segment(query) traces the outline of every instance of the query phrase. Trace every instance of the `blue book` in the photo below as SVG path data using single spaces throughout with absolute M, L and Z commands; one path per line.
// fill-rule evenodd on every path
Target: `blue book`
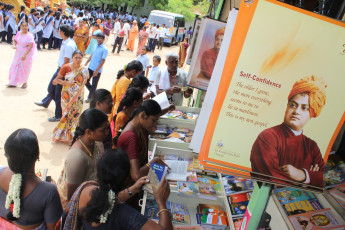
M 158 188 L 163 178 L 165 177 L 167 173 L 168 167 L 156 163 L 152 163 L 151 166 L 150 170 L 148 174 L 148 178 L 150 182 L 144 186 L 144 189 L 151 193 L 153 193 L 152 188 L 153 185 L 156 188 Z

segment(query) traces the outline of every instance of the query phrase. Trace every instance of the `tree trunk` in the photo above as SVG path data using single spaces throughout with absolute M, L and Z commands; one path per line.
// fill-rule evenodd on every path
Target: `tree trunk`
M 136 6 L 135 4 L 132 8 L 130 15 L 133 15 L 133 12 Z

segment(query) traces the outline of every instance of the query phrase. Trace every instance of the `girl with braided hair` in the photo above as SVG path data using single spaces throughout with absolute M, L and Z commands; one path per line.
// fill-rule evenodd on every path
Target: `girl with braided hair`
M 18 129 L 7 138 L 4 148 L 9 167 L 0 168 L 0 223 L 1 229 L 17 229 L 16 226 L 22 229 L 43 229 L 54 230 L 56 224 L 60 218 L 62 213 L 62 208 L 60 198 L 57 189 L 55 185 L 45 181 L 41 181 L 35 174 L 35 164 L 39 157 L 39 147 L 37 137 L 34 132 L 28 129 Z M 11 222 L 15 225 L 10 228 Z

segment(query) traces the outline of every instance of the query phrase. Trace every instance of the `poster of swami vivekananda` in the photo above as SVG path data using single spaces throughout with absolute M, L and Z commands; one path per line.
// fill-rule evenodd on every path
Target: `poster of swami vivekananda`
M 246 17 L 250 21 L 247 32 L 240 43 L 238 39 L 241 34 L 236 33 L 236 25 L 231 43 L 237 39 L 239 52 L 237 59 L 230 60 L 231 55 L 217 58 L 227 58 L 218 92 L 208 124 L 201 149 L 200 159 L 232 168 L 241 170 L 245 173 L 251 172 L 254 177 L 281 184 L 290 184 L 308 186 L 314 188 L 323 188 L 323 173 L 328 156 L 335 138 L 344 120 L 345 99 L 345 24 L 337 21 L 272 0 L 255 0 L 249 7 L 256 7 L 252 17 Z

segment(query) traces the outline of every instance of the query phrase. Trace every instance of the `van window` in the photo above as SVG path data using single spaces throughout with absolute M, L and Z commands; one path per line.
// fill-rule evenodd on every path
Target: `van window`
M 175 26 L 178 27 L 184 27 L 185 26 L 185 22 L 184 18 L 176 17 L 175 18 Z

